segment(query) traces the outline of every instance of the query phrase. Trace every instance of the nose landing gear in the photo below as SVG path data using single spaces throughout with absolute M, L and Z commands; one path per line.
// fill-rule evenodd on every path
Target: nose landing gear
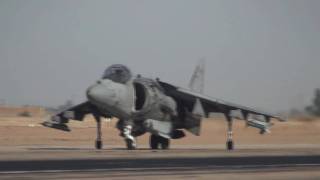
M 127 148 L 129 150 L 135 150 L 136 149 L 136 145 L 135 141 L 134 141 L 130 139 L 125 139 Z
M 124 128 L 123 133 L 127 147 L 128 150 L 135 150 L 137 145 L 136 146 L 136 141 L 134 137 L 131 134 L 132 130 L 132 126 L 130 125 L 126 125 Z

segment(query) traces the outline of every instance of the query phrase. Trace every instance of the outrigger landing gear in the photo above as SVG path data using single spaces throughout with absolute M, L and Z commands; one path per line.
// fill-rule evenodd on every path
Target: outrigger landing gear
M 233 122 L 232 118 L 229 114 L 226 114 L 226 118 L 228 123 L 227 141 L 226 143 L 227 149 L 227 150 L 232 151 L 230 150 L 234 150 L 233 134 L 232 127 Z
M 169 149 L 170 144 L 170 140 L 166 138 L 156 135 L 153 135 L 153 133 L 150 137 L 150 148 L 156 150 L 154 149 L 159 149 L 159 144 L 160 146 L 160 148 L 164 150 Z
M 94 115 L 95 119 L 97 123 L 97 137 L 95 143 L 95 145 L 96 149 L 100 149 L 98 150 L 102 149 L 103 146 L 102 141 L 102 137 L 101 124 L 101 120 L 100 116 L 96 115 Z

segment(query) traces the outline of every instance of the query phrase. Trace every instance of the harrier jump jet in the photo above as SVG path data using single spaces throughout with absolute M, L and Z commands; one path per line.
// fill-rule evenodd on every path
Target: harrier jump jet
M 191 80 L 189 88 L 182 88 L 165 82 L 144 77 L 140 75 L 133 76 L 130 69 L 123 65 L 117 64 L 111 66 L 105 70 L 103 77 L 87 89 L 86 93 L 87 97 L 87 101 L 58 113 L 54 115 L 46 121 L 41 124 L 45 126 L 65 131 L 71 131 L 67 125 L 69 119 L 82 121 L 87 114 L 92 114 L 96 121 L 97 125 L 97 136 L 95 146 L 98 150 L 102 148 L 101 129 L 101 117 L 110 118 L 114 117 L 118 119 L 117 127 L 120 131 L 120 135 L 124 138 L 127 148 L 131 150 L 137 148 L 136 138 L 146 133 L 150 133 L 150 149 L 169 149 L 170 139 L 179 139 L 185 136 L 184 129 L 195 135 L 200 135 L 200 130 L 201 120 L 206 117 L 212 112 L 219 113 L 223 113 L 226 119 L 228 127 L 226 147 L 229 151 L 235 147 L 232 138 L 232 126 L 234 118 L 245 120 L 247 125 L 259 129 L 261 134 L 268 132 L 271 125 L 270 119 L 273 118 L 282 121 L 282 119 L 271 114 L 259 111 L 239 105 L 223 101 L 207 96 L 203 95 L 204 79 L 204 63 L 200 62 L 196 68 Z M 240 116 L 235 117 L 233 111 L 239 112 Z M 258 116 L 263 118 L 258 119 L 253 117 Z

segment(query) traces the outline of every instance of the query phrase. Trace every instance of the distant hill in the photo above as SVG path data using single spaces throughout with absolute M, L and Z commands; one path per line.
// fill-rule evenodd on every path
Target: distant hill
M 20 116 L 24 114 L 29 114 L 30 116 L 37 117 L 45 116 L 46 112 L 45 108 L 38 106 L 5 106 L 1 105 L 0 108 L 0 117 L 11 117 Z

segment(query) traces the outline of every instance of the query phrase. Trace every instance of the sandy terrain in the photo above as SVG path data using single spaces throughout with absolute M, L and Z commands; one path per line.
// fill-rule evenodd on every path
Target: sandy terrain
M 0 142 L 1 146 L 47 145 L 56 146 L 92 146 L 94 142 L 96 134 L 95 123 L 93 119 L 89 116 L 84 122 L 72 121 L 68 124 L 72 130 L 71 132 L 65 132 L 49 128 L 42 127 L 39 123 L 45 118 L 33 117 L 29 118 L 21 117 L 0 117 Z M 310 120 L 303 120 L 291 119 L 287 122 L 280 122 L 274 121 L 275 125 L 271 128 L 271 134 L 261 135 L 257 129 L 246 127 L 243 121 L 237 120 L 234 126 L 234 139 L 237 146 L 262 146 L 267 148 L 275 145 L 301 147 L 310 145 L 315 146 L 320 145 L 320 119 Z M 201 136 L 196 136 L 188 133 L 186 138 L 171 141 L 173 146 L 185 145 L 199 147 L 220 147 L 224 148 L 226 137 L 226 122 L 222 119 L 204 119 L 202 126 L 202 131 Z M 119 132 L 115 127 L 115 119 L 110 122 L 103 121 L 103 140 L 106 148 L 109 146 L 124 146 L 122 138 L 118 136 Z M 139 147 L 147 147 L 149 136 L 147 134 L 138 138 Z
M 94 142 L 96 134 L 95 123 L 92 117 L 88 116 L 84 122 L 71 121 L 69 125 L 73 132 L 65 132 L 53 129 L 43 127 L 39 124 L 46 118 L 40 117 L 18 117 L 8 116 L 0 118 L 0 162 L 20 160 L 32 161 L 37 160 L 48 160 L 49 165 L 51 160 L 68 159 L 82 159 L 101 160 L 101 158 L 111 159 L 124 158 L 129 160 L 140 159 L 185 158 L 189 157 L 197 159 L 206 158 L 214 158 L 225 157 L 232 161 L 233 158 L 259 156 L 266 158 L 273 156 L 309 156 L 320 157 L 320 119 L 309 120 L 307 119 L 291 119 L 287 122 L 278 122 L 274 121 L 275 125 L 271 130 L 272 134 L 260 135 L 257 129 L 246 127 L 243 121 L 237 120 L 234 126 L 234 138 L 237 150 L 230 152 L 225 152 L 226 128 L 226 124 L 224 119 L 204 119 L 202 126 L 202 135 L 198 137 L 190 134 L 184 139 L 172 141 L 172 149 L 168 151 L 152 151 L 148 149 L 148 143 L 149 135 L 145 135 L 138 138 L 139 150 L 135 151 L 125 151 L 123 139 L 118 136 L 118 130 L 114 128 L 116 121 L 103 121 L 103 132 L 104 150 L 98 151 L 94 149 Z M 170 179 L 262 179 L 320 179 L 320 166 L 315 165 L 307 167 L 263 168 L 235 169 L 228 167 L 221 169 L 213 167 L 210 169 L 199 167 L 195 169 L 177 169 L 173 170 L 159 169 L 157 171 L 140 169 L 120 169 L 109 171 L 79 171 L 28 173 L 0 173 L 0 179 L 98 179 L 104 179 L 108 177 L 112 179 L 139 179 L 144 178 L 161 179 L 165 178 Z

